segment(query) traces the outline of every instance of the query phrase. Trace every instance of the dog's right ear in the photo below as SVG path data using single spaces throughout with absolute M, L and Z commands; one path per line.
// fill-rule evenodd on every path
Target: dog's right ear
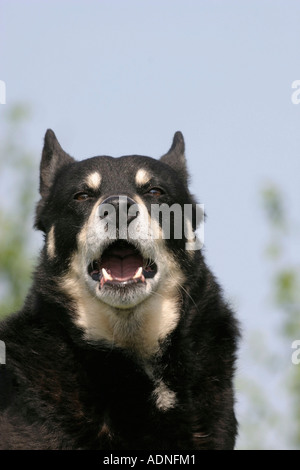
M 35 223 L 35 228 L 46 232 L 46 230 L 42 215 L 46 200 L 49 194 L 51 187 L 58 172 L 61 168 L 74 162 L 75 160 L 62 149 L 54 133 L 51 129 L 48 129 L 45 135 L 44 144 L 40 166 L 40 183 L 39 190 L 41 195 L 41 199 L 37 205 Z
M 65 152 L 60 145 L 56 137 L 54 132 L 50 129 L 48 129 L 45 135 L 44 144 L 41 161 L 40 168 L 40 193 L 43 199 L 47 196 L 57 173 L 62 167 L 71 163 L 75 160 Z

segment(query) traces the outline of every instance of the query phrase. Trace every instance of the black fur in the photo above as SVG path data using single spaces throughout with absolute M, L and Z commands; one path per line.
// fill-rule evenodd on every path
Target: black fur
M 0 367 L 0 423 L 0 449 L 153 449 L 157 450 L 234 449 L 237 429 L 234 407 L 233 377 L 237 342 L 239 335 L 236 321 L 222 294 L 220 287 L 206 265 L 201 251 L 197 250 L 191 254 L 184 249 L 184 240 L 166 240 L 166 248 L 180 265 L 184 280 L 179 290 L 178 303 L 181 317 L 176 327 L 160 344 L 159 352 L 144 358 L 132 350 L 115 346 L 103 341 L 87 341 L 83 332 L 74 321 L 77 305 L 59 289 L 59 277 L 68 271 L 70 261 L 78 248 L 77 236 L 98 198 L 104 195 L 123 194 L 133 197 L 138 192 L 134 185 L 134 176 L 139 167 L 146 169 L 153 175 L 154 186 L 163 184 L 167 191 L 159 199 L 160 203 L 195 203 L 189 191 L 182 133 L 176 133 L 170 151 L 160 160 L 139 156 L 117 158 L 97 157 L 77 162 L 62 150 L 52 131 L 47 131 L 41 166 L 40 188 L 41 200 L 38 204 L 35 226 L 44 231 L 46 243 L 51 226 L 55 223 L 55 240 L 56 256 L 50 260 L 44 245 L 31 289 L 21 311 L 8 317 L 0 326 L 0 339 L 6 343 L 6 366 Z M 97 192 L 83 205 L 74 200 L 74 192 L 85 191 L 84 178 L 92 171 L 98 169 L 102 175 L 101 193 Z M 157 409 L 153 395 L 155 378 L 163 379 L 164 384 L 176 394 L 176 406 L 166 410 Z M 148 208 L 153 200 L 144 191 L 139 193 Z

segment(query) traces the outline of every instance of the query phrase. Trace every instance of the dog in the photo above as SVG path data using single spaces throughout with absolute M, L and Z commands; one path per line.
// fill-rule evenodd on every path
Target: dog
M 171 450 L 234 449 L 237 431 L 233 382 L 239 334 L 238 323 L 218 283 L 206 264 L 195 233 L 203 215 L 190 192 L 184 140 L 181 132 L 176 132 L 170 150 L 159 159 L 137 155 L 119 157 L 99 156 L 77 161 L 63 150 L 52 130 L 48 130 L 45 136 L 40 169 L 40 200 L 36 206 L 35 228 L 44 232 L 44 244 L 28 295 L 20 312 L 9 315 L 0 325 L 0 338 L 6 349 L 6 363 L 0 369 L 0 449 L 70 450 L 75 449 L 116 450 Z M 173 209 L 164 214 L 162 208 Z

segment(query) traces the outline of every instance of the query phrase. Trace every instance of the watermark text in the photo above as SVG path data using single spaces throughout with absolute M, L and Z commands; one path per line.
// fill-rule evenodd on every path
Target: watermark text
M 295 350 L 292 354 L 292 355 L 291 359 L 293 364 L 296 365 L 300 364 L 300 340 L 294 340 L 291 346 L 292 349 L 296 349 Z
M 292 89 L 295 89 L 291 96 L 291 100 L 293 104 L 298 105 L 300 102 L 300 80 L 294 80 L 292 83 Z
M 0 365 L 2 365 L 6 364 L 6 347 L 4 342 L 0 340 Z
M 98 210 L 102 233 L 106 233 L 108 239 L 118 239 L 147 240 L 162 239 L 185 240 L 185 250 L 200 250 L 204 244 L 204 204 L 182 204 L 175 203 L 170 206 L 166 203 L 160 204 L 151 204 L 150 211 L 144 204 L 128 204 L 128 200 L 126 196 L 119 196 L 117 204 L 104 203 L 99 205 Z
M 6 83 L 2 80 L 0 80 L 0 104 L 6 104 Z

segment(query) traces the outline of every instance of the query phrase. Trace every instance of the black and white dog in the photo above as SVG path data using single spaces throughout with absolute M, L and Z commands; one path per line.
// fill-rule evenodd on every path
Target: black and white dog
M 35 227 L 45 233 L 45 242 L 30 292 L 21 311 L 8 317 L 0 326 L 0 339 L 6 347 L 6 365 L 0 368 L 0 449 L 150 449 L 154 450 L 233 449 L 237 430 L 234 408 L 233 376 L 238 334 L 237 323 L 229 307 L 223 299 L 220 287 L 206 265 L 194 235 L 198 211 L 197 206 L 189 191 L 183 137 L 180 132 L 176 132 L 170 151 L 159 159 L 136 155 L 115 158 L 104 156 L 77 161 L 64 152 L 52 131 L 47 130 L 40 169 L 40 201 L 37 205 Z M 187 218 L 185 208 L 192 208 Z M 164 213 L 165 208 L 173 209 Z

